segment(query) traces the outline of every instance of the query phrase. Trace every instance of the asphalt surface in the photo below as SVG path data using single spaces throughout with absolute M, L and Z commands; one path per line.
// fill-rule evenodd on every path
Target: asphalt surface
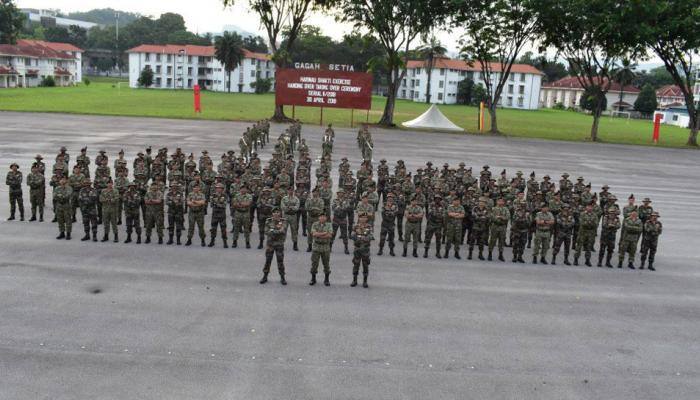
M 651 197 L 664 225 L 656 264 L 658 272 L 455 260 L 420 259 L 372 255 L 370 289 L 350 288 L 351 262 L 337 244 L 332 257 L 332 287 L 308 287 L 309 253 L 287 250 L 288 287 L 279 285 L 274 265 L 269 285 L 258 285 L 264 255 L 258 250 L 211 248 L 57 241 L 55 223 L 6 222 L 9 211 L 4 200 L 0 216 L 0 399 L 603 399 L 697 399 L 700 392 L 700 258 L 697 251 L 700 190 L 697 183 L 698 152 L 689 150 L 375 130 L 375 158 L 404 159 L 411 170 L 431 159 L 436 164 L 465 162 L 476 170 L 487 162 L 497 173 L 503 168 L 556 177 L 565 172 L 591 180 L 596 191 L 606 182 L 621 200 L 630 195 Z M 73 162 L 80 147 L 87 145 L 91 159 L 103 147 L 112 159 L 122 147 L 130 159 L 148 144 L 197 152 L 205 148 L 215 157 L 236 145 L 246 123 L 190 121 L 2 112 L 0 116 L 0 157 L 5 167 L 18 161 L 25 176 L 36 152 L 45 155 L 49 169 L 60 145 L 67 145 Z M 354 169 L 360 162 L 353 129 L 337 129 L 335 157 L 349 156 Z M 321 126 L 303 127 L 314 157 L 320 150 Z M 73 224 L 74 236 L 80 237 L 82 224 Z M 7 186 L 1 186 L 0 198 L 7 199 Z M 273 125 L 274 137 L 285 128 Z M 261 152 L 264 161 L 269 157 L 269 147 Z

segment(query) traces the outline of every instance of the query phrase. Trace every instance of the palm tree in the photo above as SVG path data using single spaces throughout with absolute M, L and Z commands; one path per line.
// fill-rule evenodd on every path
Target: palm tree
M 224 66 L 225 74 L 228 77 L 227 87 L 230 94 L 231 88 L 231 83 L 230 74 L 244 60 L 244 54 L 243 39 L 238 33 L 225 31 L 223 36 L 218 36 L 215 41 L 215 58 Z
M 426 62 L 427 81 L 426 92 L 426 103 L 430 103 L 431 91 L 431 74 L 435 63 L 435 59 L 445 55 L 447 50 L 434 35 L 429 38 L 423 37 L 424 44 L 417 50 L 420 55 Z
M 633 62 L 628 58 L 624 58 L 618 66 L 614 69 L 613 74 L 613 78 L 620 86 L 618 108 L 619 113 L 622 109 L 622 103 L 624 92 L 624 87 L 632 83 L 636 76 L 636 72 L 637 64 Z

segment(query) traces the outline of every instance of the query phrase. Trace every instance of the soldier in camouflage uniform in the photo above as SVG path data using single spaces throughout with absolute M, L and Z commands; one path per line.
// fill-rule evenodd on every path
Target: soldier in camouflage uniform
M 71 199 L 72 213 L 72 222 L 75 223 L 76 221 L 76 211 L 80 204 L 78 199 L 79 193 L 83 185 L 82 183 L 86 178 L 82 173 L 80 168 L 77 164 L 73 169 L 73 174 L 69 178 L 69 184 L 73 190 L 73 198 Z
M 193 181 L 194 184 L 187 198 L 187 204 L 189 209 L 188 216 L 188 238 L 185 245 L 189 247 L 192 243 L 192 239 L 195 229 L 197 226 L 202 248 L 205 246 L 204 216 L 207 205 L 206 197 L 202 191 L 200 186 L 197 181 Z
M 339 230 L 340 232 L 340 237 L 343 242 L 345 254 L 349 254 L 348 243 L 348 212 L 351 207 L 349 200 L 346 198 L 344 189 L 340 188 L 337 192 L 336 196 L 332 203 L 332 215 L 333 237 L 331 241 L 331 248 Z
M 658 243 L 658 238 L 662 233 L 663 228 L 661 222 L 658 220 L 659 216 L 658 212 L 652 212 L 648 217 L 647 221 L 644 224 L 641 249 L 641 262 L 640 269 L 644 269 L 647 258 L 648 256 L 648 270 L 655 271 L 653 265 Z M 645 199 L 645 206 L 649 201 L 649 199 Z
M 320 198 L 319 188 L 317 186 L 312 192 L 312 196 L 307 199 L 305 203 L 305 207 L 307 214 L 307 225 L 309 232 L 307 232 L 307 236 L 308 242 L 307 252 L 312 252 L 312 247 L 313 239 L 311 233 L 310 235 L 312 225 L 317 221 L 320 215 L 324 213 L 325 205 L 323 199 Z
M 30 189 L 30 201 L 32 216 L 28 221 L 36 221 L 36 213 L 38 208 L 39 214 L 39 221 L 43 222 L 45 198 L 45 177 L 39 170 L 39 166 L 33 165 L 31 171 L 31 172 L 27 177 L 27 184 Z
M 353 280 L 351 284 L 351 288 L 357 286 L 357 280 L 360 264 L 362 264 L 363 270 L 363 287 L 368 289 L 368 283 L 367 283 L 370 261 L 370 249 L 371 241 L 374 240 L 372 227 L 367 222 L 367 218 L 363 216 L 359 218 L 358 223 L 354 226 L 353 230 L 350 234 L 351 239 L 354 241 L 353 261 Z
M 531 215 L 525 207 L 516 207 L 511 224 L 511 230 L 512 234 L 511 236 L 513 251 L 513 257 L 512 262 L 524 263 L 523 255 L 527 242 L 528 234 L 531 223 Z
M 300 199 L 295 194 L 294 189 L 291 185 L 287 187 L 287 193 L 281 200 L 280 204 L 281 212 L 283 213 L 286 220 L 291 231 L 291 235 L 293 243 L 293 250 L 298 252 L 298 225 L 296 216 L 300 206 Z
M 142 198 L 138 188 L 138 182 L 130 182 L 128 186 L 127 190 L 124 194 L 122 200 L 124 205 L 124 209 L 127 237 L 124 243 L 131 243 L 132 239 L 131 236 L 134 229 L 135 229 L 137 236 L 137 244 L 141 244 L 141 238 L 140 209 L 142 202 Z
M 627 268 L 634 269 L 634 260 L 640 236 L 642 232 L 643 228 L 642 222 L 638 217 L 637 211 L 632 211 L 629 216 L 623 222 L 622 240 L 620 244 L 619 253 L 618 268 L 621 268 L 625 258 L 625 254 L 629 255 Z
M 120 200 L 120 196 L 118 190 L 114 186 L 111 180 L 107 183 L 107 187 L 100 192 L 99 201 L 102 205 L 102 217 L 104 234 L 102 242 L 108 241 L 108 236 L 111 225 L 114 236 L 114 243 L 118 242 L 117 218 L 118 204 Z
M 592 266 L 590 259 L 592 250 L 594 246 L 598 223 L 598 217 L 593 210 L 593 203 L 588 203 L 585 207 L 584 211 L 580 213 L 579 220 L 579 231 L 576 246 L 576 251 L 574 257 L 574 265 L 579 265 L 578 262 L 582 249 L 585 251 L 586 266 Z
M 543 264 L 547 264 L 546 257 L 548 250 L 550 246 L 551 232 L 554 228 L 556 222 L 554 217 L 550 211 L 547 203 L 542 203 L 541 211 L 536 214 L 535 219 L 536 229 L 534 241 L 533 260 L 533 264 L 537 264 L 538 254 L 540 257 L 539 261 Z
M 209 247 L 214 247 L 218 228 L 220 227 L 224 248 L 228 248 L 227 235 L 226 218 L 227 198 L 225 193 L 223 184 L 217 183 L 215 186 L 215 191 L 211 195 L 209 200 L 212 211 Z
M 440 251 L 442 236 L 442 232 L 445 222 L 445 208 L 443 204 L 441 194 L 434 194 L 433 201 L 428 207 L 426 229 L 425 233 L 424 252 L 423 258 L 427 258 L 432 238 L 435 237 L 436 249 L 436 258 L 442 258 Z
M 556 258 L 563 244 L 564 249 L 564 265 L 570 265 L 569 259 L 569 255 L 571 247 L 571 240 L 575 223 L 574 218 L 571 212 L 571 208 L 568 204 L 564 204 L 559 214 L 555 219 L 556 221 L 554 233 L 554 246 L 552 250 L 552 257 L 551 264 L 556 266 Z
M 505 243 L 507 229 L 510 218 L 510 212 L 505 205 L 505 201 L 502 197 L 497 200 L 497 205 L 492 209 L 489 217 L 490 223 L 490 235 L 488 251 L 489 251 L 487 260 L 491 261 L 493 257 L 493 250 L 497 243 L 499 254 L 498 259 L 503 262 L 505 261 L 503 254 L 503 250 Z
M 270 188 L 266 187 L 262 189 L 262 190 L 257 202 L 256 208 L 257 210 L 258 227 L 260 236 L 260 242 L 257 249 L 263 249 L 264 234 L 264 230 L 265 224 L 268 218 L 272 215 L 272 211 L 276 206 L 276 201 Z
M 55 209 L 54 211 L 57 219 L 59 230 L 59 234 L 56 239 L 63 239 L 70 240 L 71 238 L 72 223 L 71 208 L 72 189 L 68 184 L 67 178 L 61 176 L 58 186 L 54 188 L 53 195 L 53 200 L 55 205 Z
M 233 230 L 232 247 L 236 249 L 239 233 L 242 231 L 244 235 L 246 246 L 246 248 L 250 249 L 250 235 L 251 227 L 250 210 L 253 200 L 253 196 L 248 192 L 247 187 L 241 186 L 238 192 L 234 194 L 231 203 L 231 211 L 233 216 L 232 220 Z
M 169 245 L 173 245 L 173 236 L 176 235 L 176 244 L 181 246 L 181 235 L 184 228 L 184 192 L 181 191 L 178 183 L 171 184 L 171 185 L 166 197 L 166 203 L 168 207 L 167 213 L 168 217 L 168 229 L 169 239 L 167 243 Z
M 117 225 L 122 225 L 122 216 L 124 207 L 123 202 L 123 198 L 126 191 L 128 189 L 129 181 L 127 177 L 128 169 L 124 167 L 120 167 L 118 171 L 114 182 L 114 186 L 120 194 L 120 200 L 117 206 Z
M 260 281 L 260 284 L 264 284 L 268 281 L 268 276 L 273 257 L 276 256 L 277 263 L 280 276 L 280 281 L 282 285 L 286 285 L 284 259 L 284 245 L 286 240 L 287 222 L 282 216 L 280 209 L 273 209 L 271 217 L 266 220 L 264 231 L 267 239 L 266 244 L 266 249 L 265 253 L 266 259 L 263 271 L 263 277 Z
M 394 202 L 394 197 L 393 193 L 389 193 L 387 200 L 382 209 L 382 220 L 380 228 L 380 236 L 379 249 L 377 255 L 382 255 L 385 242 L 388 240 L 389 252 L 391 256 L 395 256 L 394 250 L 395 244 L 394 239 L 397 221 L 396 220 L 397 206 Z M 404 258 L 406 255 L 404 251 Z
M 19 165 L 13 162 L 10 166 L 10 170 L 7 175 L 6 179 L 6 183 L 9 187 L 10 213 L 9 221 L 14 220 L 15 216 L 16 208 L 18 208 L 20 213 L 20 221 L 24 221 L 24 208 L 22 194 L 22 185 L 23 179 L 22 174 L 19 170 Z
M 607 251 L 606 261 L 605 265 L 610 268 L 614 267 L 610 263 L 615 247 L 615 240 L 617 232 L 621 226 L 618 216 L 619 212 L 620 211 L 610 207 L 607 212 L 603 217 L 601 223 L 601 233 L 599 251 L 598 262 L 597 266 L 602 268 L 602 263 Z
M 158 185 L 159 184 L 153 183 L 145 195 L 144 200 L 146 207 L 145 222 L 146 238 L 145 243 L 147 244 L 151 242 L 151 234 L 154 227 L 155 227 L 159 238 L 158 244 L 163 244 L 163 233 L 164 225 L 161 211 L 163 206 L 163 194 Z
M 406 216 L 406 220 L 404 232 L 405 233 L 403 245 L 403 256 L 406 257 L 409 242 L 412 242 L 413 246 L 413 257 L 418 257 L 418 253 L 417 253 L 419 238 L 422 227 L 422 222 L 424 214 L 423 209 L 419 203 L 419 199 L 415 194 L 411 200 L 410 205 L 407 207 L 405 212 Z
M 464 209 L 461 205 L 460 197 L 454 197 L 452 200 L 452 204 L 447 207 L 446 212 L 446 238 L 444 258 L 448 258 L 451 246 L 454 246 L 454 255 L 456 259 L 461 259 L 459 252 L 461 241 L 461 234 L 462 220 L 465 215 Z
M 325 287 L 330 285 L 329 277 L 331 272 L 330 267 L 330 243 L 332 238 L 333 232 L 332 224 L 327 221 L 326 215 L 322 213 L 319 216 L 317 221 L 312 224 L 310 236 L 314 239 L 313 240 L 311 259 L 311 277 L 310 285 L 315 285 L 316 281 L 316 276 L 318 269 L 319 260 L 323 263 L 324 273 L 325 277 L 324 282 Z
M 92 241 L 97 243 L 97 204 L 99 201 L 97 190 L 91 186 L 91 182 L 89 178 L 87 178 L 82 181 L 82 187 L 79 192 L 78 202 L 81 213 L 81 217 L 84 228 L 85 235 L 81 239 L 81 241 L 86 241 L 91 239 L 90 233 L 92 232 Z
M 485 197 L 479 198 L 477 206 L 473 208 L 471 213 L 473 220 L 472 234 L 468 241 L 469 243 L 469 250 L 468 259 L 472 259 L 474 247 L 476 244 L 479 250 L 478 259 L 480 260 L 484 260 L 483 253 L 484 246 L 486 245 L 489 231 L 490 212 L 486 205 L 487 205 L 487 201 Z

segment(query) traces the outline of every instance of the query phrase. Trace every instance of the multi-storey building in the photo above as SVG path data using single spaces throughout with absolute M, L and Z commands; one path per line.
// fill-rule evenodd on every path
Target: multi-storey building
M 467 61 L 445 58 L 439 58 L 434 61 L 434 65 L 431 74 L 431 90 L 430 103 L 453 104 L 457 102 L 458 85 L 461 80 L 470 79 L 477 85 L 485 85 L 484 75 L 479 63 L 475 62 L 471 65 Z M 500 98 L 499 106 L 509 108 L 530 109 L 537 109 L 539 105 L 539 93 L 543 73 L 530 65 L 520 64 L 514 64 Z M 426 101 L 428 75 L 426 67 L 427 61 L 408 61 L 405 77 L 400 84 L 398 91 L 398 98 L 422 102 Z M 502 70 L 501 65 L 494 63 L 492 67 L 493 73 L 491 78 L 495 83 L 498 79 Z
M 179 45 L 152 45 L 144 44 L 128 50 L 129 56 L 129 83 L 131 88 L 139 87 L 138 80 L 141 73 L 147 66 L 155 73 L 152 88 L 175 89 L 192 89 L 196 83 L 203 89 L 218 91 L 228 91 L 230 81 L 230 92 L 238 92 L 251 93 L 255 90 L 252 84 L 259 78 L 274 79 L 275 66 L 269 55 L 244 50 L 244 59 L 238 67 L 227 75 L 222 65 L 215 57 L 215 50 L 213 46 Z
M 566 108 L 580 109 L 581 96 L 585 93 L 582 85 L 576 77 L 566 77 L 556 81 L 544 84 L 540 94 L 540 100 L 543 108 L 552 108 L 559 104 L 563 105 Z M 631 85 L 627 85 L 621 88 L 620 84 L 616 82 L 612 82 L 606 95 L 606 111 L 631 111 L 640 91 L 639 89 Z
M 48 76 L 53 76 L 57 86 L 67 86 L 72 85 L 82 80 L 82 50 L 68 43 L 60 43 L 35 40 L 18 40 L 16 44 L 0 44 L 0 88 L 27 87 L 33 87 L 38 86 L 42 79 Z

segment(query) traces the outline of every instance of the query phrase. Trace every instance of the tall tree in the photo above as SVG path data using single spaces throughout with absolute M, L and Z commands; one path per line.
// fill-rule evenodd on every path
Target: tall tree
M 231 93 L 231 72 L 237 68 L 244 58 L 243 41 L 242 37 L 237 32 L 230 32 L 226 31 L 222 36 L 218 36 L 215 40 L 215 58 L 223 65 L 227 82 L 228 93 Z
M 656 92 L 651 84 L 646 84 L 641 90 L 638 97 L 635 102 L 634 105 L 635 110 L 639 111 L 642 115 L 647 116 L 651 115 L 656 109 L 658 105 L 656 97 Z
M 604 109 L 605 97 L 613 81 L 613 71 L 617 61 L 626 56 L 633 58 L 642 51 L 642 46 L 633 38 L 627 13 L 620 7 L 618 0 L 533 0 L 533 7 L 537 14 L 537 29 L 543 36 L 544 45 L 556 48 L 561 56 L 567 60 L 571 74 L 575 76 L 589 98 L 589 103 L 593 105 L 591 112 L 593 119 L 590 135 L 591 141 L 597 141 L 600 117 Z
M 423 45 L 418 50 L 426 64 L 427 79 L 426 88 L 426 103 L 430 104 L 431 100 L 431 89 L 432 73 L 436 59 L 445 55 L 447 50 L 434 35 L 430 35 L 430 37 L 424 34 L 423 41 Z
M 244 43 L 244 47 L 250 51 L 254 52 L 263 53 L 268 53 L 268 47 L 264 39 L 260 36 L 255 36 L 248 36 L 243 39 Z
M 461 41 L 462 46 L 461 54 L 464 59 L 471 63 L 478 62 L 481 69 L 485 89 L 487 96 L 486 104 L 489 112 L 491 124 L 490 133 L 495 134 L 499 133 L 497 121 L 497 107 L 500 101 L 503 90 L 509 78 L 512 68 L 524 46 L 535 38 L 536 34 L 534 13 L 529 0 L 455 0 L 454 24 L 465 28 L 465 33 Z
M 626 8 L 634 18 L 638 30 L 642 35 L 641 41 L 653 50 L 657 57 L 661 59 L 666 69 L 682 92 L 685 99 L 685 105 L 688 112 L 690 133 L 687 142 L 688 146 L 698 146 L 697 138 L 700 127 L 700 111 L 695 103 L 696 99 L 693 91 L 697 77 L 697 64 L 693 60 L 700 50 L 700 0 L 664 0 L 648 1 L 636 0 L 630 2 Z
M 394 126 L 393 120 L 395 105 L 398 89 L 406 73 L 405 67 L 408 60 L 410 46 L 418 36 L 443 23 L 447 11 L 446 2 L 442 0 L 407 0 L 397 1 L 375 0 L 337 0 L 337 20 L 353 23 L 356 29 L 366 29 L 378 38 L 384 49 L 383 61 L 379 62 L 376 58 L 372 64 L 381 66 L 386 70 L 387 98 L 384 110 L 378 123 L 388 126 Z
M 23 25 L 25 19 L 24 15 L 15 5 L 13 0 L 0 0 L 0 44 L 15 44 Z
M 628 58 L 624 57 L 619 64 L 614 68 L 613 73 L 613 78 L 620 86 L 619 92 L 618 111 L 622 111 L 622 104 L 624 93 L 624 88 L 629 85 L 633 82 L 636 76 L 635 70 L 638 65 L 632 61 Z
M 286 67 L 289 61 L 289 56 L 305 20 L 310 12 L 317 7 L 325 6 L 329 1 L 323 0 L 249 0 L 249 7 L 259 15 L 261 23 L 265 28 L 268 37 L 268 41 L 273 55 L 272 59 L 277 69 Z M 279 104 L 275 109 L 272 119 L 281 122 L 290 120 L 284 113 L 283 106 Z M 277 46 L 283 31 L 287 33 L 284 45 Z M 236 0 L 222 0 L 225 7 L 233 5 Z

